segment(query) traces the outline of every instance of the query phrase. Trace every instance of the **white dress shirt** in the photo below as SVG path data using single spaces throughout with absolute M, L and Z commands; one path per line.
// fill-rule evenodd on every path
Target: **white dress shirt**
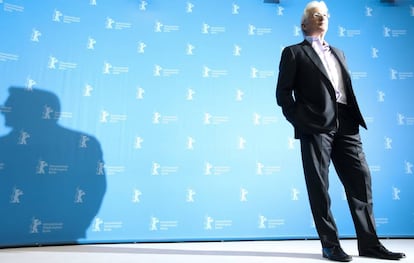
M 309 42 L 320 58 L 327 72 L 333 86 L 335 90 L 336 95 L 336 99 L 338 103 L 347 104 L 346 94 L 343 80 L 342 76 L 342 72 L 338 61 L 332 52 L 327 42 L 325 41 L 321 43 L 320 39 L 316 37 L 307 36 L 306 39 Z

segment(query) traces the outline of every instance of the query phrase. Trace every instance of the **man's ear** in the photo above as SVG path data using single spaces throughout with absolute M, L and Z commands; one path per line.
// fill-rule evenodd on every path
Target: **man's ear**
M 307 28 L 306 24 L 302 23 L 301 25 L 303 33 L 304 32 L 306 32 L 306 26 Z

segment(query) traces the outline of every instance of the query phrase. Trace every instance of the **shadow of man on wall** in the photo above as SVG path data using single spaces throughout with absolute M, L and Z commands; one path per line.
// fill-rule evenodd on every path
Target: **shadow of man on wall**
M 58 97 L 49 91 L 16 87 L 10 87 L 8 97 L 1 109 L 6 127 L 12 128 L 8 134 L 0 138 L 0 247 L 12 246 L 57 244 L 69 244 L 78 243 L 80 239 L 85 238 L 85 233 L 99 210 L 106 190 L 106 180 L 103 162 L 103 156 L 100 144 L 93 136 L 80 132 L 68 129 L 58 124 L 58 120 L 60 116 L 60 103 Z

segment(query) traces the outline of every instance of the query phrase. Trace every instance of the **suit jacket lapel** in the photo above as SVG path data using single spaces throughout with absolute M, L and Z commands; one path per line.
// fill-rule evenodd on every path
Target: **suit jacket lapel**
M 316 52 L 313 48 L 308 41 L 304 40 L 301 44 L 304 51 L 312 61 L 317 67 L 325 76 L 328 80 L 330 80 L 329 76 L 321 60 Z
M 330 48 L 332 53 L 336 58 L 340 65 L 342 69 L 342 74 L 344 79 L 345 77 L 350 78 L 349 72 L 347 68 L 346 63 L 344 60 L 344 57 L 339 55 L 340 53 L 337 49 L 331 46 Z

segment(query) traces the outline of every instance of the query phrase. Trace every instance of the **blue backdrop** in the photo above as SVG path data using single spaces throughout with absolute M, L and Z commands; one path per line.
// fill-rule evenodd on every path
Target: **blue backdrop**
M 1 115 L 0 136 L 0 246 L 70 243 L 272 239 L 317 238 L 307 199 L 298 144 L 293 138 L 293 130 L 276 105 L 274 94 L 281 50 L 288 45 L 302 41 L 300 18 L 307 0 L 283 1 L 279 4 L 269 4 L 259 0 L 173 0 L 45 0 L 41 2 L 20 0 L 0 0 L 0 20 L 2 40 L 0 44 L 0 91 Z M 379 234 L 384 237 L 414 237 L 414 168 L 413 50 L 414 0 L 396 0 L 396 4 L 385 4 L 375 0 L 327 1 L 331 16 L 327 41 L 345 51 L 357 95 L 369 129 L 361 132 L 373 180 L 375 218 Z M 332 169 L 331 183 L 332 207 L 342 237 L 354 237 L 354 231 L 343 189 Z

